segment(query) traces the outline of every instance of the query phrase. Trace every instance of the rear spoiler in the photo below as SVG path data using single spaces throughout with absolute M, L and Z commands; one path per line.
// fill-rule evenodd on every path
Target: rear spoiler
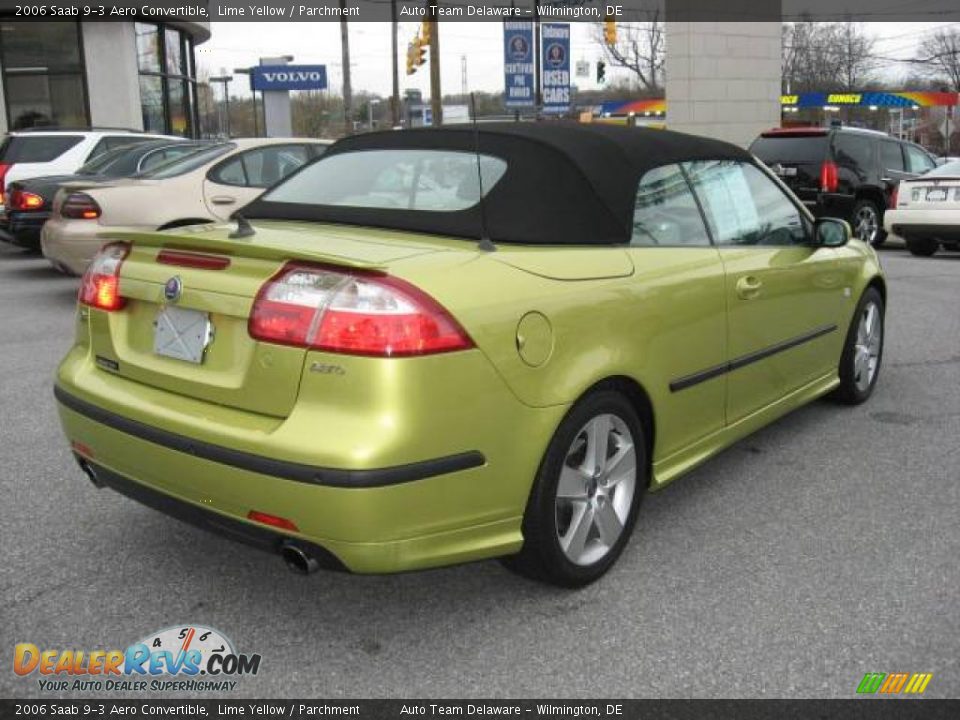
M 128 242 L 138 247 L 162 248 L 221 254 L 232 257 L 241 257 L 276 261 L 299 260 L 360 269 L 381 270 L 385 265 L 323 252 L 321 243 L 300 247 L 270 239 L 270 233 L 260 233 L 248 239 L 230 239 L 229 235 L 236 227 L 232 224 L 204 224 L 159 231 L 110 231 L 101 233 L 97 236 L 108 241 Z

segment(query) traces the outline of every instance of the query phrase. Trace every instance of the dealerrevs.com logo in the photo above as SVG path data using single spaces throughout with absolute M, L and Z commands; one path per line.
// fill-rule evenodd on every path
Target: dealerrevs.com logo
M 109 692 L 233 691 L 236 687 L 240 676 L 257 674 L 261 660 L 260 654 L 238 654 L 230 640 L 217 630 L 199 625 L 171 627 L 149 635 L 123 650 L 116 649 L 108 650 L 40 649 L 35 643 L 20 643 L 15 646 L 13 670 L 21 677 L 36 677 L 40 690 L 54 692 L 72 691 Z

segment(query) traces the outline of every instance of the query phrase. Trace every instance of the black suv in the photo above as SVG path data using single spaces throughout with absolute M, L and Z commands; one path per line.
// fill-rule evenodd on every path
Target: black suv
M 829 216 L 847 219 L 860 239 L 878 248 L 884 242 L 883 215 L 900 180 L 916 177 L 934 168 L 936 164 L 934 157 L 918 145 L 899 140 L 881 132 L 849 127 L 776 128 L 763 133 L 750 145 L 750 151 L 771 168 L 793 191 L 816 216 Z

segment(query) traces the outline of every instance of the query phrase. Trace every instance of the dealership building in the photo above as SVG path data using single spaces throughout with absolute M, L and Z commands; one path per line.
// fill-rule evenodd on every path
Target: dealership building
M 27 22 L 3 21 L 0 30 L 0 132 L 36 126 L 82 127 L 91 126 L 119 127 L 192 137 L 197 135 L 197 93 L 194 48 L 210 37 L 209 23 L 180 21 L 165 23 L 125 22 Z

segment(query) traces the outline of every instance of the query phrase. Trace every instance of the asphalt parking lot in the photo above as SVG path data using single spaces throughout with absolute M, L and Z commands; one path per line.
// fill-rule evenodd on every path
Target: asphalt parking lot
M 578 593 L 547 588 L 513 576 L 494 561 L 390 578 L 323 573 L 296 577 L 276 558 L 178 523 L 108 490 L 97 491 L 79 472 L 59 431 L 51 389 L 54 369 L 71 341 L 76 280 L 55 274 L 42 259 L 0 244 L 0 491 L 4 497 L 0 573 L 0 650 L 7 658 L 0 673 L 0 697 L 41 696 L 35 679 L 18 678 L 9 668 L 15 642 L 32 642 L 44 648 L 119 649 L 155 630 L 182 623 L 208 624 L 230 637 L 241 652 L 262 654 L 261 672 L 240 682 L 236 696 L 283 697 L 851 697 L 864 672 L 933 672 L 926 696 L 957 697 L 960 690 L 960 253 L 919 260 L 897 247 L 881 252 L 890 283 L 886 355 L 878 389 L 869 404 L 851 409 L 820 401 L 778 422 L 646 501 L 633 541 L 609 576 Z

